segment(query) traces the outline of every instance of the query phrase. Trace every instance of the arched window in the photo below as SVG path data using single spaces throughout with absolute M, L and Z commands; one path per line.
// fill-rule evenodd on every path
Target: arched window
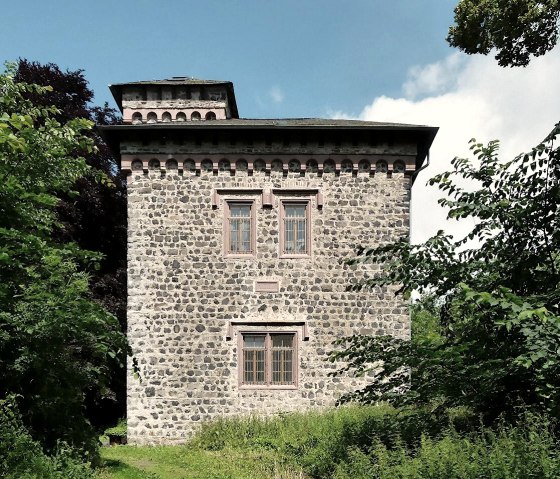
M 294 159 L 293 159 L 289 161 L 288 167 L 289 171 L 295 173 L 296 173 L 300 172 L 301 166 L 300 162 L 298 160 Z
M 206 159 L 202 161 L 201 165 L 201 169 L 202 171 L 211 172 L 213 169 L 213 165 L 212 161 Z
M 335 171 L 335 164 L 333 160 L 332 159 L 328 159 L 324 162 L 323 167 L 323 172 L 326 173 L 334 173 Z
M 171 122 L 172 120 L 171 114 L 168 112 L 164 112 L 162 115 L 162 121 L 165 122 Z
M 353 169 L 353 163 L 349 160 L 343 160 L 341 164 L 341 172 L 344 173 L 352 173 Z
M 177 170 L 178 168 L 178 164 L 176 160 L 174 159 L 168 159 L 166 163 L 166 169 L 169 170 Z
M 258 159 L 254 162 L 253 166 L 253 170 L 256 172 L 264 172 L 266 169 L 266 164 L 262 159 Z
M 218 170 L 224 172 L 222 171 L 227 171 L 229 172 L 231 168 L 231 165 L 229 160 L 224 159 L 220 161 L 218 165 Z
M 131 165 L 131 169 L 134 171 L 141 171 L 143 168 L 143 164 L 141 160 L 137 159 L 136 159 L 132 161 Z
M 306 166 L 306 172 L 316 173 L 318 170 L 318 166 L 317 161 L 316 161 L 312 159 L 310 160 L 308 160 Z
M 283 163 L 281 160 L 277 159 L 276 159 L 272 161 L 271 166 L 271 171 L 274 172 L 278 173 L 279 172 L 283 172 Z
M 194 111 L 191 115 L 191 119 L 192 121 L 196 121 L 201 120 L 201 116 L 200 112 L 196 111 Z
M 393 165 L 393 172 L 396 173 L 404 173 L 405 171 L 405 165 L 402 161 L 398 160 L 399 161 L 395 161 Z
M 134 112 L 132 116 L 132 123 L 134 124 L 138 124 L 142 123 L 142 114 L 139 112 Z
M 157 159 L 151 159 L 149 162 L 149 169 L 159 169 L 160 167 L 160 161 Z
M 207 120 L 216 120 L 216 114 L 213 112 L 211 111 L 206 113 L 205 118 Z
M 176 121 L 182 122 L 187 120 L 186 114 L 183 112 L 178 112 L 176 116 Z
M 365 160 L 361 160 L 358 165 L 358 171 L 362 173 L 369 173 L 371 168 L 371 165 L 369 161 L 364 159 Z
M 184 161 L 183 169 L 186 171 L 194 172 L 196 168 L 195 162 L 193 160 L 189 159 Z
M 236 162 L 236 171 L 247 171 L 248 169 L 248 165 L 246 160 L 241 159 Z
M 147 116 L 147 122 L 150 123 L 156 123 L 157 121 L 157 116 L 155 112 L 149 112 Z
M 379 173 L 385 173 L 388 171 L 388 167 L 386 162 L 382 160 L 381 160 L 376 163 L 376 172 Z

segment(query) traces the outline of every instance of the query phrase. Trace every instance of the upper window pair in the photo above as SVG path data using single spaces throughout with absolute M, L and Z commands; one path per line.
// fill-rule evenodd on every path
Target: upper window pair
M 309 256 L 311 251 L 310 230 L 310 202 L 305 200 L 282 200 L 280 211 L 280 236 L 279 240 L 280 252 L 280 257 L 296 257 Z M 226 201 L 225 236 L 225 254 L 229 256 L 249 256 L 256 254 L 256 215 L 254 201 L 233 201 Z

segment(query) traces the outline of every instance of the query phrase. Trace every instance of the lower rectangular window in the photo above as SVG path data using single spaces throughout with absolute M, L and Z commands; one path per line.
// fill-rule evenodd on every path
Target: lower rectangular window
M 243 333 L 242 338 L 242 360 L 241 381 L 242 385 L 262 387 L 287 386 L 296 386 L 296 368 L 295 333 Z

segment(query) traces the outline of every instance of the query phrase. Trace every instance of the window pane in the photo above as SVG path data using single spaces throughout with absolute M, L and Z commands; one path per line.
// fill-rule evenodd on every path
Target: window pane
M 286 204 L 284 207 L 284 243 L 284 253 L 293 254 L 307 254 L 307 205 L 297 205 Z
M 272 343 L 272 348 L 293 348 L 293 342 L 294 334 L 275 334 L 271 335 Z
M 265 384 L 265 335 L 245 335 L 243 338 L 243 357 L 244 365 L 243 384 Z
M 272 384 L 277 385 L 284 385 L 292 383 L 292 349 L 288 350 L 273 350 L 272 371 Z
M 305 254 L 307 249 L 306 234 L 306 219 L 296 219 L 286 218 L 284 226 L 285 230 L 284 241 L 284 248 L 286 253 Z
M 247 204 L 231 204 L 230 207 L 230 217 L 245 218 L 250 218 L 251 209 L 251 205 Z
M 243 384 L 265 384 L 265 350 L 247 350 L 243 352 L 244 360 L 244 371 Z
M 272 384 L 279 385 L 293 384 L 293 346 L 294 334 L 276 334 L 271 336 L 272 348 Z
M 229 207 L 229 253 L 251 253 L 251 205 L 245 204 L 230 204 Z
M 306 214 L 306 205 L 287 205 L 289 204 L 285 205 L 285 216 L 288 217 L 292 217 L 305 218 Z
M 243 335 L 244 344 L 244 348 L 260 348 L 264 349 L 265 345 L 265 335 L 245 335 L 244 337 Z

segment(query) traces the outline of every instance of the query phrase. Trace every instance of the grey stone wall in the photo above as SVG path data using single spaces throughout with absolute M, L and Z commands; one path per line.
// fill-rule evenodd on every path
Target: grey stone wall
M 365 292 L 347 292 L 346 287 L 364 274 L 368 266 L 350 267 L 341 263 L 359 244 L 380 245 L 409 234 L 409 175 L 366 172 L 340 173 L 306 173 L 227 171 L 190 171 L 148 169 L 135 171 L 129 176 L 128 199 L 129 232 L 128 303 L 128 336 L 141 371 L 141 382 L 130 373 L 128 381 L 128 439 L 133 445 L 184 442 L 201 423 L 218 417 L 255 413 L 264 414 L 329 406 L 345 391 L 360 387 L 360 381 L 350 377 L 327 377 L 337 366 L 325 361 L 334 339 L 353 334 L 392 334 L 408 338 L 410 327 L 407 306 L 388 289 Z M 296 331 L 299 369 L 297 389 L 276 390 L 240 388 L 238 375 L 239 331 Z M 312 255 L 308 258 L 279 259 L 279 203 L 282 189 L 294 190 L 286 197 L 303 197 L 311 200 Z M 224 198 L 254 198 L 256 205 L 257 250 L 254 258 L 232 259 L 223 256 Z M 254 282 L 259 279 L 278 279 L 281 287 L 278 293 L 254 293 Z M 259 189 L 280 190 L 274 197 L 272 207 L 263 207 Z M 308 188 L 320 191 L 324 200 L 321 208 L 316 193 L 294 191 Z M 301 152 L 299 159 L 305 165 L 307 152 Z M 400 153 L 412 153 L 409 146 L 400 148 Z M 125 150 L 134 155 L 134 145 L 129 145 Z M 362 156 L 353 160 L 356 165 Z

